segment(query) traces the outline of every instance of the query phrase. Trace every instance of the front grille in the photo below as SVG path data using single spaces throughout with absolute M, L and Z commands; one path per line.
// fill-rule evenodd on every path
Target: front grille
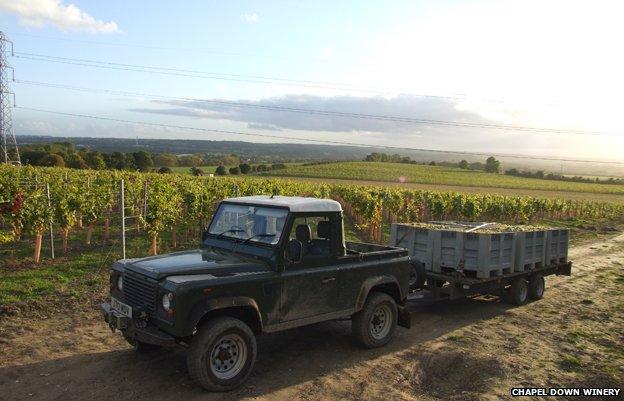
M 134 308 L 140 308 L 145 307 L 149 312 L 154 313 L 157 299 L 157 283 L 143 276 L 126 272 L 123 276 L 123 292 L 125 301 Z

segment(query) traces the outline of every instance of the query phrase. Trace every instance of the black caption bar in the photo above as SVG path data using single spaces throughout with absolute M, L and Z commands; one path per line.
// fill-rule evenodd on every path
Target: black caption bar
M 621 393 L 622 388 L 534 388 L 528 387 L 526 388 L 513 388 L 509 391 L 512 397 L 524 397 L 547 396 L 573 396 L 596 397 L 612 396 L 617 398 Z

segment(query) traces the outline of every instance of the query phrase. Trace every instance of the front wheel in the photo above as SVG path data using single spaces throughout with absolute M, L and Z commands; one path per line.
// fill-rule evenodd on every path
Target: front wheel
M 212 391 L 229 391 L 241 385 L 247 378 L 253 369 L 257 352 L 256 339 L 250 328 L 243 322 L 237 319 L 229 317 L 221 317 L 204 323 L 192 340 L 187 355 L 187 366 L 192 379 L 206 389 Z
M 375 292 L 369 296 L 362 310 L 354 315 L 352 319 L 352 329 L 355 339 L 363 346 L 367 348 L 375 348 L 383 346 L 389 342 L 396 327 L 398 318 L 397 306 L 393 298 L 386 294 L 379 292 Z

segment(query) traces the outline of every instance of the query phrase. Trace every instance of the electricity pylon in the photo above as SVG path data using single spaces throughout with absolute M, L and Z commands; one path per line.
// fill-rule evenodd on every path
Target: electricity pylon
M 15 96 L 9 86 L 9 82 L 13 79 L 13 70 L 7 61 L 7 53 L 10 51 L 13 56 L 13 43 L 8 39 L 4 33 L 0 31 L 0 145 L 1 147 L 0 162 L 8 164 L 20 165 L 21 163 L 17 142 L 13 131 L 11 109 L 15 103 Z M 9 70 L 11 70 L 11 80 L 9 78 Z

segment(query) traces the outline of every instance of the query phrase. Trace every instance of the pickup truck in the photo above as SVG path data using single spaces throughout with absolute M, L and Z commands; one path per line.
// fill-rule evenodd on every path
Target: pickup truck
M 220 203 L 207 229 L 203 232 L 201 249 L 136 259 L 125 259 L 115 262 L 110 271 L 110 302 L 99 306 L 104 318 L 113 332 L 117 329 L 138 352 L 165 346 L 186 345 L 188 373 L 198 384 L 211 391 L 227 391 L 241 385 L 252 371 L 257 353 L 256 336 L 329 320 L 351 318 L 353 334 L 358 343 L 367 348 L 381 347 L 390 341 L 397 325 L 410 328 L 410 316 L 405 307 L 410 285 L 411 266 L 406 249 L 371 244 L 344 242 L 342 206 L 334 200 L 298 197 L 272 196 L 252 196 L 226 199 Z

